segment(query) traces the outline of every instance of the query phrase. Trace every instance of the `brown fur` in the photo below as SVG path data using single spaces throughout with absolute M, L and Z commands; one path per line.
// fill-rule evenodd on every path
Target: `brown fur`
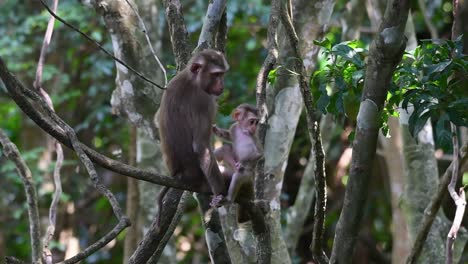
M 219 95 L 223 88 L 223 74 L 228 68 L 227 62 L 221 53 L 213 50 L 204 50 L 192 58 L 185 69 L 180 72 L 169 82 L 168 87 L 162 98 L 158 121 L 162 149 L 166 163 L 171 175 L 203 191 L 211 191 L 216 195 L 225 193 L 225 187 L 222 181 L 219 170 L 214 160 L 210 145 L 211 127 L 215 120 L 217 105 L 215 95 Z

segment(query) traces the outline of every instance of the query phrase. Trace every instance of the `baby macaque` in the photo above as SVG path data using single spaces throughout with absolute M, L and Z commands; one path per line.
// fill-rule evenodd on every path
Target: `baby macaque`
M 253 200 L 254 196 L 253 188 L 254 170 L 257 162 L 263 155 L 263 150 L 259 144 L 255 133 L 259 121 L 257 108 L 248 104 L 241 104 L 232 112 L 232 118 L 235 122 L 229 130 L 223 129 L 213 126 L 213 133 L 219 137 L 233 142 L 230 144 L 227 143 L 214 151 L 215 158 L 219 161 L 223 161 L 229 167 L 222 173 L 226 177 L 231 178 L 227 198 L 228 202 L 233 202 L 239 200 L 239 198 Z M 242 188 L 242 197 L 238 197 L 239 192 Z

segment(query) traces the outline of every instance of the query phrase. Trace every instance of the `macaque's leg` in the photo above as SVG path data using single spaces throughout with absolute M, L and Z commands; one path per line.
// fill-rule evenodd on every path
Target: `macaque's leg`
M 202 150 L 199 159 L 200 167 L 209 185 L 212 192 L 216 195 L 224 193 L 224 189 L 222 183 L 221 174 L 212 154 L 209 149 L 210 148 L 206 148 Z
M 235 201 L 239 191 L 242 186 L 248 179 L 248 175 L 242 172 L 236 171 L 233 175 L 231 181 L 228 192 L 227 200 L 231 202 Z
M 204 174 L 214 196 L 210 205 L 213 207 L 218 207 L 222 200 L 223 200 L 226 193 L 226 188 L 223 179 L 216 162 L 214 156 L 209 149 L 210 148 L 205 148 L 200 158 L 199 157 L 200 162 L 200 166 Z
M 233 169 L 237 168 L 236 167 L 235 165 L 236 163 L 234 155 L 234 152 L 231 144 L 224 144 L 222 147 L 218 148 L 214 151 L 214 155 L 217 161 L 224 161 L 225 164 L 229 166 Z

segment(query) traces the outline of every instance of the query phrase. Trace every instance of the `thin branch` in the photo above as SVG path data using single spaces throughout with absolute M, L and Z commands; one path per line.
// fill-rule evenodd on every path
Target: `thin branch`
M 65 25 L 78 33 L 94 44 L 103 52 L 114 60 L 118 62 L 125 67 L 135 74 L 140 78 L 153 85 L 161 89 L 165 90 L 166 88 L 156 83 L 149 79 L 127 64 L 113 55 L 112 53 L 107 50 L 98 42 L 80 30 L 76 27 L 67 22 L 56 14 L 57 13 L 53 12 L 43 0 L 39 0 L 49 13 L 58 20 Z
M 49 223 L 43 241 L 43 245 L 42 254 L 44 259 L 47 264 L 51 264 L 53 259 L 51 251 L 49 248 L 50 241 L 51 241 L 55 232 L 57 207 L 62 193 L 62 189 L 60 172 L 64 159 L 63 150 L 61 144 L 54 139 L 52 143 L 55 147 L 57 158 L 55 165 L 53 176 L 55 189 L 49 212 Z M 41 49 L 35 80 L 33 84 L 34 87 L 47 103 L 49 108 L 54 111 L 52 100 L 42 86 L 42 81 L 43 67 L 48 47 L 50 43 L 54 27 L 55 17 L 51 16 L 49 20 Z M 52 11 L 57 13 L 58 0 L 54 0 Z M 49 143 L 50 139 L 48 139 Z
M 24 262 L 14 257 L 7 256 L 6 258 L 5 256 L 5 264 L 26 264 L 26 262 Z
M 454 162 L 452 162 L 445 172 L 440 181 L 437 191 L 434 195 L 424 211 L 423 218 L 421 221 L 420 228 L 416 236 L 412 247 L 411 252 L 406 261 L 407 264 L 417 263 L 417 260 L 421 252 L 432 224 L 441 205 L 443 197 L 446 193 L 448 184 L 449 184 L 453 170 L 454 170 L 455 166 Z M 468 153 L 468 143 L 465 143 L 460 152 L 460 161 L 456 169 L 458 170 L 461 167 L 467 162 L 468 158 L 467 151 Z
M 320 133 L 320 126 L 315 113 L 312 102 L 312 97 L 307 80 L 306 81 L 305 69 L 299 47 L 299 40 L 288 11 L 286 5 L 282 3 L 281 8 L 280 17 L 292 47 L 293 53 L 295 58 L 294 63 L 294 71 L 299 74 L 297 75 L 300 88 L 306 110 L 307 125 L 311 142 L 316 142 L 313 146 L 316 157 L 315 175 L 317 184 L 316 193 L 316 199 L 314 219 L 314 228 L 311 248 L 314 259 L 321 264 L 329 261 L 322 248 L 324 229 L 324 224 L 326 205 L 326 189 L 324 165 L 324 155 Z
M 72 128 L 65 124 L 63 126 L 70 140 L 74 150 L 85 167 L 90 177 L 91 181 L 98 192 L 105 196 L 110 203 L 114 213 L 118 220 L 118 224 L 108 233 L 96 242 L 84 250 L 73 257 L 64 261 L 63 264 L 73 263 L 77 263 L 103 247 L 118 236 L 126 227 L 130 226 L 130 220 L 125 216 L 124 216 L 117 200 L 113 194 L 99 181 L 99 178 L 92 162 L 84 151 Z
M 453 245 L 455 241 L 457 234 L 462 222 L 465 209 L 466 206 L 465 193 L 462 186 L 459 191 L 459 195 L 455 190 L 456 184 L 458 180 L 459 176 L 459 148 L 457 132 L 457 127 L 451 122 L 452 137 L 453 149 L 453 160 L 454 168 L 452 172 L 451 180 L 448 186 L 448 190 L 456 206 L 456 212 L 454 220 L 451 228 L 449 232 L 447 237 L 446 248 L 446 264 L 453 264 Z
M 269 113 L 266 98 L 266 93 L 268 77 L 269 72 L 273 69 L 277 62 L 278 56 L 277 31 L 279 22 L 280 4 L 280 0 L 272 0 L 271 3 L 270 14 L 267 32 L 267 42 L 268 54 L 257 76 L 256 89 L 256 96 L 257 108 L 259 111 L 259 120 L 257 136 L 261 145 L 264 146 L 268 123 Z M 265 159 L 261 158 L 257 163 L 255 175 L 256 181 L 255 187 L 256 199 L 263 199 L 264 186 L 260 186 L 267 182 L 263 180 L 264 176 L 264 167 Z
M 42 98 L 34 91 L 26 88 L 19 82 L 15 76 L 10 73 L 2 58 L 0 56 L 0 77 L 4 83 L 11 97 L 27 116 L 46 132 L 63 144 L 71 148 L 72 146 L 69 138 L 61 127 L 61 123 L 66 123 L 58 117 L 56 113 L 52 112 Z M 150 182 L 157 184 L 185 190 L 201 192 L 188 184 L 182 182 L 172 177 L 165 176 L 154 172 L 137 168 L 112 159 L 106 156 L 101 154 L 85 145 L 80 143 L 81 147 L 92 161 L 103 167 L 119 174 L 128 176 L 133 178 Z M 31 103 L 27 98 L 31 98 L 36 104 Z M 40 106 L 41 112 L 36 108 Z
M 43 66 L 47 50 L 50 43 L 51 38 L 53 31 L 55 19 L 52 15 L 49 20 L 41 49 L 40 55 L 36 72 L 36 77 L 33 85 L 37 90 L 41 86 L 42 80 Z M 58 4 L 58 0 L 54 0 L 52 10 L 52 12 L 56 13 Z
M 148 261 L 147 264 L 157 264 L 160 257 L 163 252 L 165 246 L 169 240 L 172 236 L 177 225 L 185 212 L 185 209 L 188 201 L 192 195 L 191 193 L 186 191 L 187 192 L 184 192 L 181 198 L 177 209 L 173 219 L 169 225 L 168 226 L 168 230 L 164 235 L 161 240 L 160 244 L 151 257 Z
M 162 242 L 168 242 L 163 240 L 172 234 L 172 232 L 168 231 L 173 229 L 169 228 L 181 218 L 178 215 L 179 211 L 178 209 L 179 203 L 184 192 L 180 190 L 169 188 L 163 200 L 163 206 L 159 209 L 158 216 L 154 218 L 152 223 L 149 229 L 144 236 L 144 237 L 128 261 L 127 264 L 134 264 L 147 263 L 157 249 L 166 245 Z M 160 255 L 158 256 L 154 256 L 152 261 L 157 261 Z
M 38 207 L 37 195 L 30 169 L 28 168 L 17 147 L 14 143 L 12 143 L 4 131 L 0 128 L 0 144 L 2 145 L 5 156 L 15 164 L 17 171 L 23 182 L 24 187 L 27 200 L 27 204 L 31 242 L 32 256 L 32 263 L 42 263 L 41 258 L 41 250 L 40 227 L 40 223 Z
M 257 107 L 259 110 L 259 122 L 257 135 L 261 145 L 263 146 L 265 142 L 265 138 L 268 125 L 268 116 L 269 114 L 266 99 L 266 91 L 269 72 L 273 69 L 277 62 L 278 54 L 278 47 L 276 38 L 279 21 L 280 5 L 280 0 L 272 0 L 271 4 L 269 21 L 267 31 L 267 42 L 268 54 L 257 76 L 256 89 L 256 95 Z M 272 248 L 268 225 L 266 221 L 265 212 L 262 211 L 259 204 L 250 205 L 246 202 L 243 207 L 251 211 L 253 228 L 257 239 L 257 259 L 259 263 L 271 263 Z M 268 181 L 264 181 L 265 176 L 264 169 L 265 158 L 263 158 L 257 162 L 255 173 L 255 194 L 256 198 L 263 202 L 264 196 L 264 184 Z
M 188 33 L 185 24 L 182 12 L 182 6 L 179 0 L 164 0 L 163 3 L 166 10 L 165 11 L 167 21 L 172 45 L 173 52 L 175 56 L 177 68 L 178 71 L 182 70 L 190 59 L 191 50 L 188 44 Z
M 140 25 L 142 29 L 143 34 L 144 34 L 147 41 L 147 43 L 153 56 L 157 62 L 160 68 L 163 73 L 165 81 L 165 87 L 166 87 L 168 82 L 166 70 L 165 69 L 159 58 L 154 50 L 151 40 L 150 40 L 146 26 L 143 20 L 136 9 L 133 6 L 129 1 L 130 0 L 126 0 L 127 3 L 130 7 L 137 17 L 139 21 Z
M 52 254 L 49 248 L 50 241 L 51 241 L 55 232 L 56 221 L 57 211 L 58 204 L 62 193 L 62 189 L 60 172 L 63 162 L 64 158 L 62 146 L 59 142 L 55 142 L 56 153 L 57 155 L 56 162 L 53 175 L 54 181 L 54 185 L 55 189 L 52 201 L 50 206 L 49 213 L 49 222 L 43 242 L 43 255 L 45 260 L 47 264 L 52 263 Z
M 446 264 L 453 264 L 453 248 L 457 234 L 462 222 L 465 209 L 466 205 L 465 194 L 463 187 L 460 188 L 458 194 L 455 189 L 456 185 L 459 178 L 459 148 L 457 132 L 457 128 L 455 124 L 451 123 L 450 122 L 452 134 L 453 154 L 453 161 L 454 167 L 449 185 L 448 186 L 448 191 L 454 202 L 456 206 L 456 211 L 454 219 L 450 230 L 447 237 L 446 246 Z M 453 0 L 453 17 L 452 32 L 451 36 L 452 40 L 457 39 L 462 33 L 460 11 L 460 4 L 458 0 Z M 458 73 L 454 76 L 459 77 L 461 73 Z
M 277 35 L 277 31 L 279 22 L 280 4 L 280 0 L 272 0 L 271 3 L 271 8 L 270 15 L 267 32 L 267 36 L 268 54 L 264 61 L 262 66 L 257 77 L 256 90 L 257 107 L 259 110 L 260 119 L 258 133 L 258 137 L 263 147 L 265 142 L 265 138 L 267 127 L 268 115 L 268 111 L 266 103 L 266 90 L 269 72 L 273 69 L 276 64 L 278 56 L 278 47 L 276 39 Z

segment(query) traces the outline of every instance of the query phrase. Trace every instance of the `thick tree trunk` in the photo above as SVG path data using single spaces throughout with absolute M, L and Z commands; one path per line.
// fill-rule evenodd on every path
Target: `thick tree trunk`
M 417 140 L 411 136 L 408 127 L 408 121 L 410 114 L 403 110 L 400 113 L 400 122 L 403 146 L 405 170 L 405 184 L 403 204 L 404 214 L 409 226 L 409 236 L 411 241 L 413 241 L 420 229 L 424 212 L 431 198 L 437 191 L 439 180 L 437 163 L 434 152 L 434 142 L 433 138 L 432 127 L 429 120 L 417 136 Z M 439 210 L 428 235 L 422 251 L 417 263 L 445 263 L 445 245 L 447 234 L 450 228 L 450 221 L 443 215 L 442 211 Z M 455 245 L 454 258 L 456 264 L 459 260 L 468 237 L 466 230 L 461 229 L 459 233 Z
M 379 115 L 382 110 L 392 75 L 403 54 L 406 44 L 406 39 L 403 35 L 409 10 L 409 1 L 387 1 L 387 7 L 378 35 L 371 45 L 369 53 L 368 62 L 362 99 L 357 120 L 356 134 L 353 144 L 353 153 L 349 179 L 347 185 L 342 211 L 337 225 L 330 263 L 337 263 L 341 264 L 348 263 L 350 256 L 352 256 L 362 217 L 371 171 L 371 167 L 375 155 L 377 139 L 380 123 Z
M 259 199 L 269 201 L 270 213 L 267 218 L 272 240 L 272 263 L 289 263 L 290 259 L 287 246 L 282 236 L 280 221 L 280 196 L 283 179 L 289 153 L 297 125 L 303 106 L 302 98 L 296 77 L 288 74 L 280 69 L 277 84 L 269 89 L 267 95 L 267 104 L 271 112 L 268 122 L 269 128 L 266 133 L 265 144 L 265 157 L 264 172 L 265 178 L 256 180 L 261 190 Z M 319 49 L 313 45 L 313 40 L 321 38 L 323 33 L 323 26 L 328 22 L 333 9 L 334 1 L 293 1 L 293 23 L 301 40 L 299 44 L 307 74 L 311 74 L 314 70 Z M 285 232 L 289 245 L 295 245 L 308 212 L 305 208 L 310 208 L 310 206 L 305 206 L 299 210 L 296 206 L 292 211 L 302 212 L 297 214 L 291 213 Z M 281 25 L 278 30 L 280 56 L 279 63 L 285 65 L 288 69 L 288 59 L 291 55 L 290 45 L 284 29 Z M 309 194 L 314 186 L 305 184 L 301 191 L 310 195 L 301 195 L 306 198 L 296 204 L 311 204 L 313 196 Z M 316 14 L 311 16 L 305 14 Z

